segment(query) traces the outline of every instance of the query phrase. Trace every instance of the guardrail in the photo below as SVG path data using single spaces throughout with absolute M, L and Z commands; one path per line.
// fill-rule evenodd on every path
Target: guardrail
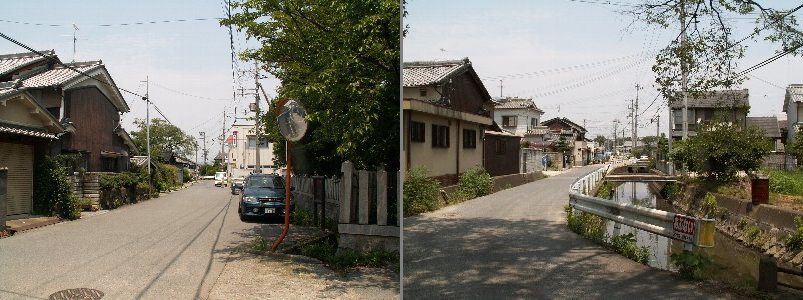
M 681 241 L 701 247 L 714 247 L 714 232 L 715 228 L 713 219 L 706 219 L 623 203 L 617 203 L 613 201 L 596 197 L 590 195 L 608 173 L 617 168 L 625 165 L 633 163 L 637 160 L 628 160 L 609 164 L 578 179 L 569 189 L 570 208 L 596 215 L 613 221 L 656 234 Z

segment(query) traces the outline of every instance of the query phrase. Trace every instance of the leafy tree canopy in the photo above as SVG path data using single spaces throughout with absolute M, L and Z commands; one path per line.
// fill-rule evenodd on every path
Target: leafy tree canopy
M 802 50 L 797 48 L 803 45 L 803 36 L 797 28 L 797 19 L 791 13 L 800 9 L 803 5 L 790 9 L 767 6 L 776 5 L 776 1 L 732 0 L 647 0 L 625 11 L 637 21 L 665 29 L 677 27 L 683 17 L 688 38 L 686 43 L 681 43 L 681 34 L 656 54 L 656 62 L 653 66 L 659 91 L 670 101 L 677 101 L 681 96 L 681 77 L 685 70 L 688 75 L 688 83 L 687 90 L 691 96 L 708 91 L 735 86 L 743 82 L 745 77 L 739 75 L 738 60 L 744 57 L 746 46 L 741 41 L 746 40 L 765 40 L 779 45 L 778 53 L 788 51 L 795 55 L 800 54 Z M 755 19 L 751 34 L 737 34 L 734 17 Z
M 151 156 L 154 161 L 165 162 L 166 155 L 172 152 L 184 157 L 188 157 L 192 155 L 197 147 L 197 141 L 191 136 L 186 134 L 182 130 L 162 119 L 156 118 L 150 120 L 150 134 Z M 132 139 L 139 150 L 144 154 L 147 152 L 147 144 L 146 119 L 136 119 L 134 123 L 138 130 L 131 132 Z
M 744 129 L 737 125 L 729 123 L 710 123 L 702 125 L 696 136 L 690 137 L 685 141 L 676 142 L 670 155 L 677 164 L 684 166 L 689 170 L 704 176 L 711 182 L 725 183 L 735 179 L 738 171 L 744 171 L 750 174 L 760 168 L 764 158 L 771 150 L 770 144 L 765 137 L 764 133 L 759 128 L 754 126 Z
M 259 48 L 245 51 L 239 55 L 242 59 L 259 61 L 264 69 L 282 82 L 277 97 L 296 99 L 305 107 L 311 127 L 304 140 L 297 144 L 303 151 L 302 156 L 311 162 L 311 170 L 322 173 L 332 173 L 331 167 L 322 170 L 321 165 L 334 166 L 336 171 L 341 161 L 350 160 L 359 168 L 368 168 L 381 165 L 394 169 L 398 167 L 399 140 L 400 32 L 400 1 L 384 0 L 350 1 L 346 0 L 243 0 L 232 3 L 237 11 L 231 18 L 220 21 L 222 25 L 231 25 L 261 43 Z M 275 115 L 268 114 L 263 120 L 269 140 L 282 145 L 284 140 L 269 132 L 275 125 Z

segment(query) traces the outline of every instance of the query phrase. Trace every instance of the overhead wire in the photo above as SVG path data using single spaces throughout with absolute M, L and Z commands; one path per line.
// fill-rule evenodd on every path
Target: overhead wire
M 197 21 L 220 20 L 224 18 L 216 17 L 212 17 L 208 18 L 199 18 L 177 19 L 166 20 L 144 21 L 140 21 L 125 23 L 117 23 L 95 24 L 81 24 L 81 26 L 102 27 L 130 26 L 135 25 L 146 25 L 150 24 L 171 23 L 175 23 Z M 0 19 L 0 22 L 15 24 L 35 26 L 58 27 L 71 27 L 73 24 L 50 24 L 9 20 L 5 19 Z

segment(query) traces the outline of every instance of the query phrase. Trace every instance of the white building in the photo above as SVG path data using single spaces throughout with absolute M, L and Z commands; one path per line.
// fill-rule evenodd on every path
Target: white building
M 254 125 L 236 124 L 232 126 L 232 133 L 227 139 L 227 162 L 230 174 L 234 177 L 246 176 L 254 171 L 257 165 L 256 158 L 257 151 L 259 151 L 259 156 L 262 173 L 272 173 L 275 169 L 274 162 L 273 147 L 272 143 L 267 143 L 264 139 L 260 145 L 257 144 L 257 138 L 254 129 Z
M 545 112 L 537 107 L 531 98 L 528 99 L 508 97 L 506 98 L 499 98 L 494 100 L 494 106 L 493 119 L 502 129 L 517 135 L 523 136 L 533 129 L 540 126 L 541 117 Z

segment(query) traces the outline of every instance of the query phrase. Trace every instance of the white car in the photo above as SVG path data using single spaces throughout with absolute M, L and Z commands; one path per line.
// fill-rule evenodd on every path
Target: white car
M 227 179 L 226 176 L 226 172 L 216 172 L 214 176 L 214 181 L 215 179 L 214 185 L 217 186 L 223 186 Z
M 638 159 L 643 160 L 649 160 L 648 156 L 644 155 L 643 155 Z

